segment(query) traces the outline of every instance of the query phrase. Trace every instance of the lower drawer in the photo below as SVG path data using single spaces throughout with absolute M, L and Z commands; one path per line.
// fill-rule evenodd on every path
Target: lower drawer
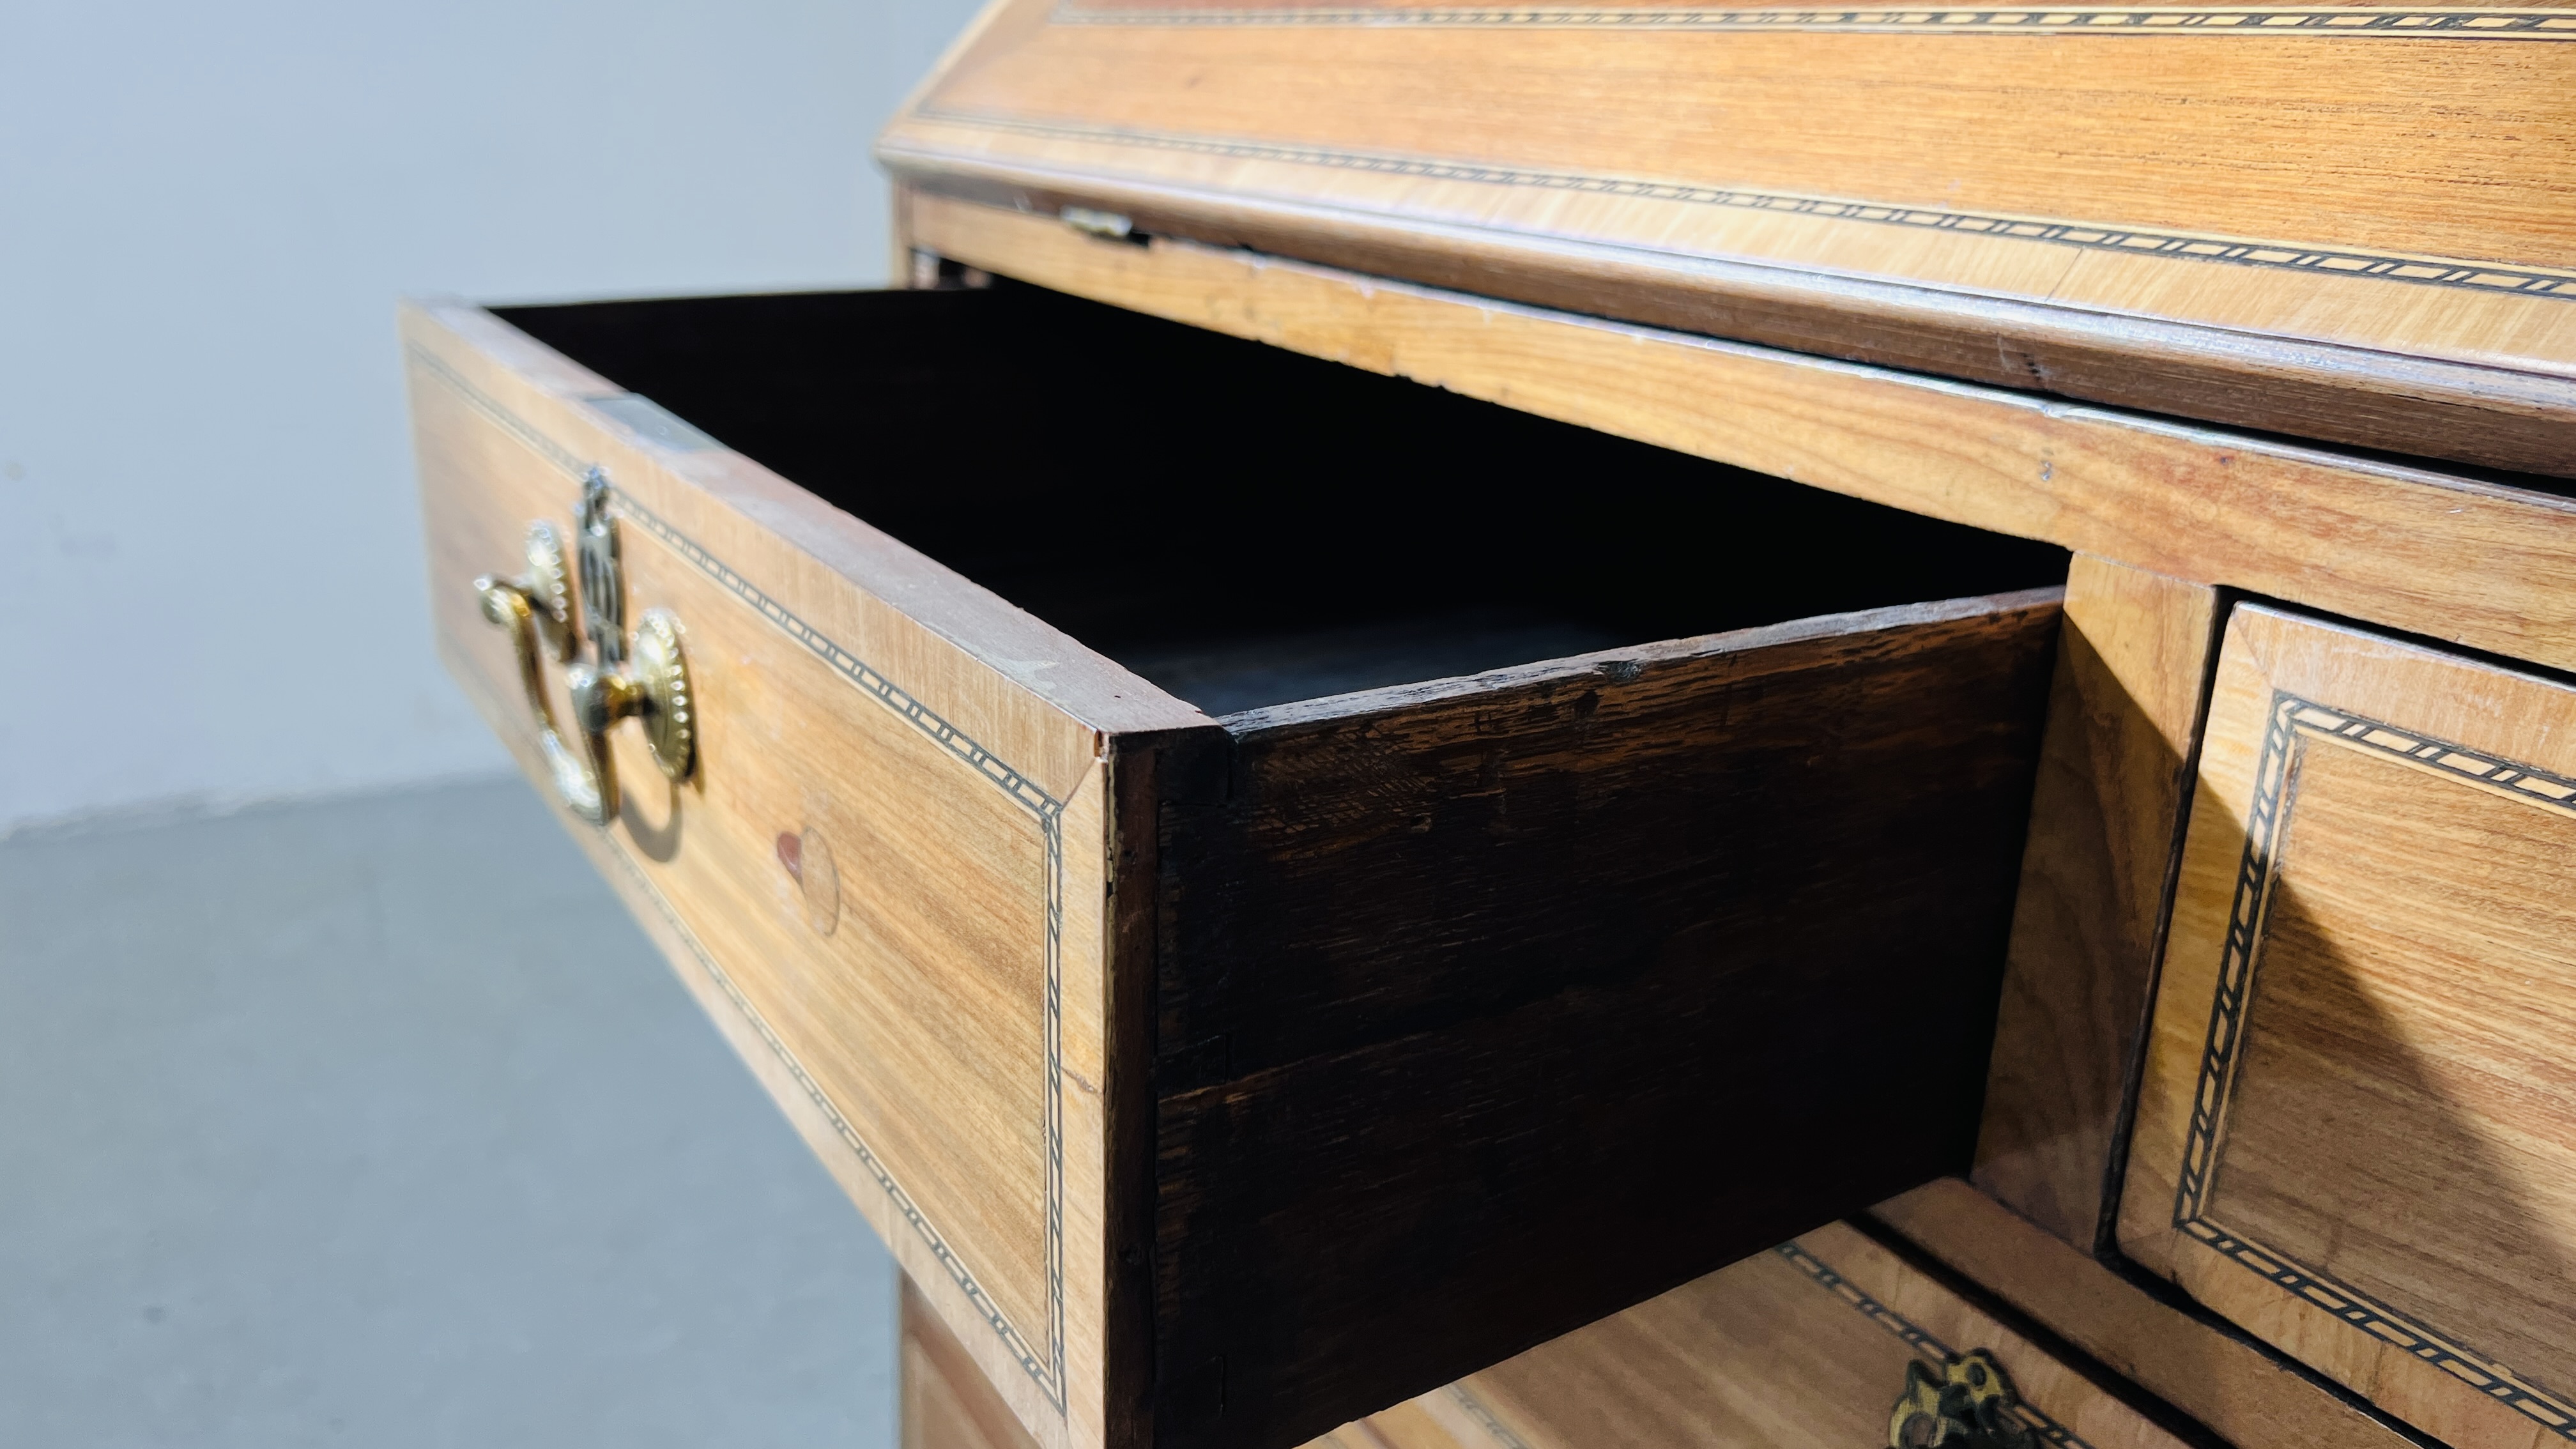
M 2576 687 L 2342 626 L 2248 605 L 2230 618 L 2216 678 L 2120 1214 L 2121 1247 L 2220 1312 L 2422 1430 L 2462 1449 L 2528 1449 L 2576 1437 L 2576 966 Z
M 439 638 L 455 670 L 538 776 L 604 825 L 575 828 L 1024 1425 L 1046 1445 L 1288 1445 L 1966 1162 L 2056 629 L 2054 590 L 2063 556 L 1246 343 L 1006 284 L 991 290 L 414 311 L 406 317 Z
M 1840 1224 L 1809 1233 L 1476 1374 L 1327 1434 L 1308 1449 L 1675 1449 L 1679 1446 L 1743 1446 L 1747 1449 L 1952 1445 L 1972 1449 L 2179 1449 L 2203 1437 L 2170 1409 L 2095 1369 L 2053 1356 L 1869 1237 Z

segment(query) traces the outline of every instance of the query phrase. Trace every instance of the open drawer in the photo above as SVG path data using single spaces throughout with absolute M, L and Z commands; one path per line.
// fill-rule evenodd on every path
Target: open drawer
M 736 298 L 485 311 L 437 304 L 405 313 L 438 638 L 452 665 L 689 982 L 1027 1427 L 1046 1445 L 1292 1445 L 1967 1162 L 2049 673 L 2063 554 L 1616 440 L 1411 384 L 1005 283 L 987 290 Z

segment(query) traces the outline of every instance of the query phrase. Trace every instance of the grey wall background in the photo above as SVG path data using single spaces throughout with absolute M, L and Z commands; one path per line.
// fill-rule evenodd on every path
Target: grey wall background
M 406 292 L 503 299 L 875 285 L 886 272 L 885 186 L 867 154 L 875 129 L 973 12 L 972 0 L 738 0 L 722 5 L 595 0 L 459 0 L 404 6 L 243 0 L 221 6 L 8 0 L 0 5 L 0 701 L 0 835 L 23 823 L 91 812 L 391 786 L 500 769 L 504 759 L 439 670 L 430 645 L 392 306 Z
M 883 184 L 867 154 L 876 127 L 970 15 L 973 0 L 339 3 L 0 3 L 0 1442 L 96 1445 L 890 1445 L 895 1437 L 894 1267 L 844 1196 L 773 1108 L 444 678 L 431 648 L 393 305 L 406 292 L 505 300 L 880 284 L 887 266 Z

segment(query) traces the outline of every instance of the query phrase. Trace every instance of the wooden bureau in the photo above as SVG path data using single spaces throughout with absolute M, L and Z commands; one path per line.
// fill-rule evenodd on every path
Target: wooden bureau
M 458 676 L 905 1268 L 907 1438 L 921 1446 L 2037 1445 L 2550 1445 L 2576 1436 L 2576 691 L 2576 9 L 2432 7 L 1841 11 L 1665 4 L 1463 8 L 1229 0 L 997 0 L 884 133 L 905 290 L 494 308 L 423 301 L 403 313 L 440 645 Z

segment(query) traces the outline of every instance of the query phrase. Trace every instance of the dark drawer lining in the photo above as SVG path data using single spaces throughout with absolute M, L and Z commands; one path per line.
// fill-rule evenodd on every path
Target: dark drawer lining
M 823 293 L 510 308 L 504 319 L 1214 714 L 1827 613 L 2054 584 L 2064 579 L 2063 550 L 1890 509 L 1337 364 L 1005 281 L 988 291 Z

